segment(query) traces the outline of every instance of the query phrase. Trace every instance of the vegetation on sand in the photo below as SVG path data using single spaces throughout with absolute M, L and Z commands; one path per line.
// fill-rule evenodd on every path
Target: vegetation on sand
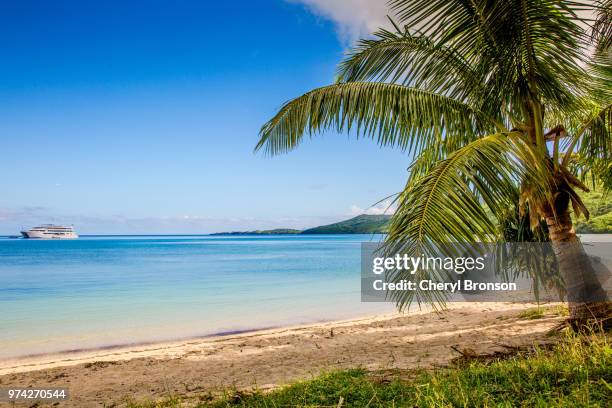
M 452 367 L 431 372 L 423 370 L 412 371 L 392 370 L 385 372 L 369 372 L 359 369 L 331 372 L 307 381 L 299 382 L 269 393 L 259 392 L 249 393 L 229 392 L 221 399 L 200 402 L 196 407 L 266 407 L 413 407 L 469 406 L 474 407 L 498 406 L 509 407 L 528 406 L 553 407 L 603 407 L 612 405 L 612 348 L 606 335 L 581 336 L 568 334 L 568 338 L 552 349 L 540 348 L 513 354 L 468 359 L 462 358 Z M 146 403 L 132 403 L 129 408 L 158 408 L 181 407 L 181 398 L 171 398 L 165 401 Z

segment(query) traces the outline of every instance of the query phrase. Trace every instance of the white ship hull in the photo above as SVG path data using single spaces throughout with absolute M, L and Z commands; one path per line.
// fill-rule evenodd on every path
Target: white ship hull
M 51 225 L 45 225 L 33 228 L 29 230 L 20 232 L 24 238 L 33 239 L 74 239 L 78 238 L 78 236 L 72 227 L 67 227 Z

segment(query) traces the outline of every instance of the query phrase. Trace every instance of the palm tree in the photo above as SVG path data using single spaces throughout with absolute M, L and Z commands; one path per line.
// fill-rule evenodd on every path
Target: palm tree
M 572 227 L 572 214 L 589 216 L 578 191 L 588 191 L 585 179 L 612 188 L 612 0 L 589 2 L 552 0 L 390 0 L 389 5 L 397 20 L 393 30 L 381 29 L 370 38 L 361 40 L 340 64 L 337 83 L 310 91 L 284 104 L 278 113 L 262 127 L 256 149 L 274 155 L 296 148 L 305 135 L 312 136 L 328 129 L 374 139 L 381 145 L 399 147 L 413 156 L 406 188 L 397 196 L 398 208 L 391 223 L 385 246 L 394 251 L 433 251 L 440 242 L 490 242 L 492 236 L 500 240 L 507 215 L 518 209 L 519 216 L 529 220 L 520 223 L 540 232 L 552 244 L 568 295 L 571 323 L 582 324 L 594 317 L 610 323 L 611 306 Z M 417 292 L 417 300 L 444 302 L 444 298 Z M 404 294 L 396 298 L 400 307 L 410 303 L 413 296 Z

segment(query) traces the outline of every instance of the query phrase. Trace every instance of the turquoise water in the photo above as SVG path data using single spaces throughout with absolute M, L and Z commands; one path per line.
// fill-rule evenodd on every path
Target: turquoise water
M 147 237 L 87 237 L 76 240 L 40 240 L 0 239 L 0 359 L 32 354 L 177 339 L 221 333 L 345 318 L 394 310 L 389 304 L 360 303 L 360 243 L 380 240 L 380 236 L 364 235 L 320 236 L 256 236 L 222 237 L 197 236 Z

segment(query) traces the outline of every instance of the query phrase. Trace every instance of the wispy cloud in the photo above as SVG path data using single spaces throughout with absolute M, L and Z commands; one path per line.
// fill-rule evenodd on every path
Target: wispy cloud
M 364 208 L 353 204 L 346 213 L 326 216 L 281 216 L 205 216 L 194 214 L 159 216 L 132 217 L 119 214 L 98 215 L 90 214 L 78 214 L 45 207 L 26 206 L 17 208 L 0 208 L 0 235 L 17 235 L 24 228 L 29 228 L 40 224 L 49 223 L 73 225 L 80 234 L 200 234 L 227 231 L 245 231 L 266 229 L 283 228 L 305 229 L 341 221 L 350 216 L 365 214 L 377 215 L 382 214 L 393 214 L 397 208 L 391 199 L 386 199 L 372 206 Z
M 37 206 L 24 206 L 17 208 L 0 208 L 0 221 L 9 221 L 17 219 L 30 219 L 38 217 L 43 214 L 46 209 L 45 207 Z
M 389 22 L 386 16 L 390 13 L 386 0 L 286 0 L 292 3 L 303 4 L 314 14 L 334 22 L 337 28 L 339 38 L 347 45 L 352 43 L 356 40 L 364 37 L 381 27 L 387 27 Z
M 372 215 L 393 214 L 396 210 L 396 205 L 391 199 L 387 199 L 367 208 L 362 208 L 356 205 L 352 205 L 348 214 L 354 216 L 364 214 Z

